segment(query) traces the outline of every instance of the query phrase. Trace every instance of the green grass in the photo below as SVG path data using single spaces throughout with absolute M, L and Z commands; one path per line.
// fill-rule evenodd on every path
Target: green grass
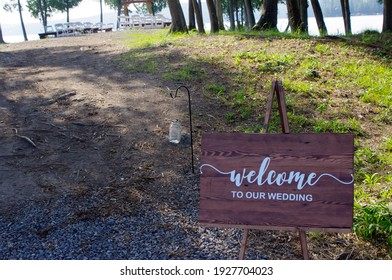
M 156 73 L 161 70 L 161 65 L 162 59 L 157 59 L 157 56 L 153 53 L 131 52 L 122 57 L 122 61 L 125 61 L 124 66 L 127 71 L 134 73 L 152 73 L 152 74 Z
M 206 75 L 206 74 L 205 70 L 199 67 L 190 64 L 174 69 L 170 71 L 166 71 L 163 76 L 163 80 L 169 81 L 180 82 L 188 82 L 192 81 L 203 80 Z
M 354 156 L 355 186 L 354 231 L 362 238 L 379 242 L 386 241 L 391 245 L 391 215 L 390 198 L 392 194 L 392 137 L 386 133 L 392 132 L 392 35 L 369 32 L 341 39 L 315 38 L 298 34 L 270 32 L 224 32 L 219 35 L 202 36 L 188 35 L 167 35 L 167 30 L 146 33 L 132 32 L 127 41 L 131 52 L 123 60 L 130 70 L 151 73 L 160 73 L 164 82 L 183 82 L 201 89 L 204 96 L 222 103 L 227 106 L 226 121 L 235 130 L 246 132 L 261 132 L 267 98 L 272 81 L 278 79 L 282 81 L 286 94 L 287 111 L 291 133 L 319 133 L 326 132 L 355 134 L 355 152 Z M 274 133 L 281 132 L 280 121 L 276 107 L 274 107 L 269 126 L 269 132 Z M 158 54 L 161 49 L 166 54 Z
M 368 240 L 375 240 L 379 242 L 387 241 L 390 247 L 392 247 L 392 212 L 388 205 L 384 203 L 380 202 L 375 202 L 365 205 L 359 205 L 357 202 L 355 205 L 353 230 L 360 236 Z
M 344 79 L 350 83 L 353 83 L 360 91 L 360 99 L 362 102 L 371 103 L 382 106 L 392 108 L 392 69 L 390 63 L 381 63 L 372 59 L 366 58 L 356 61 L 349 60 L 340 64 L 340 67 L 335 70 L 335 72 L 340 79 Z
M 168 34 L 168 29 L 157 29 L 159 30 L 154 30 L 150 32 L 146 32 L 142 30 L 135 30 L 127 32 L 127 35 L 125 41 L 126 46 L 131 50 L 137 50 L 154 47 L 171 45 L 176 44 L 177 41 L 183 38 L 191 36 L 192 35 L 188 35 L 173 33 L 175 34 Z

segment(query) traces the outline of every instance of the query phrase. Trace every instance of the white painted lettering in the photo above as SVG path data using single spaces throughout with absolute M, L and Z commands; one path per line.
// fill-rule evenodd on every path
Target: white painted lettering
M 329 177 L 342 184 L 347 185 L 354 183 L 354 177 L 351 173 L 351 181 L 345 181 L 341 180 L 333 175 L 328 173 L 323 173 L 320 175 L 315 174 L 317 173 L 312 172 L 307 175 L 298 171 L 281 172 L 279 173 L 272 169 L 267 172 L 271 161 L 270 157 L 265 157 L 261 163 L 259 168 L 258 173 L 254 170 L 247 171 L 244 167 L 242 171 L 238 172 L 234 170 L 227 172 L 220 171 L 219 169 L 210 164 L 202 164 L 200 168 L 201 175 L 203 173 L 202 171 L 203 167 L 209 167 L 213 169 L 219 173 L 225 175 L 230 175 L 230 181 L 236 185 L 237 187 L 241 187 L 242 185 L 247 183 L 252 184 L 256 182 L 258 186 L 268 185 L 270 186 L 274 185 L 281 186 L 285 184 L 296 184 L 297 190 L 302 190 L 306 185 L 312 186 L 316 185 L 319 180 L 323 177 Z

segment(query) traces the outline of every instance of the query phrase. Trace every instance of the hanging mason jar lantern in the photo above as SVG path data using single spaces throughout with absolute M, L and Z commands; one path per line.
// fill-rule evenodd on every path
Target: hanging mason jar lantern
M 181 124 L 179 120 L 173 120 L 170 125 L 169 132 L 169 141 L 170 143 L 179 144 L 181 140 Z

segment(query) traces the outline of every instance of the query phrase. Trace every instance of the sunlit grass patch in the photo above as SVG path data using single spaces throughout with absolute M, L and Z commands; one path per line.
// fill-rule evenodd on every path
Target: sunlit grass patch
M 153 30 L 133 30 L 127 31 L 127 36 L 125 42 L 128 48 L 132 50 L 137 49 L 154 47 L 161 46 L 166 46 L 169 44 L 173 44 L 181 39 L 187 38 L 192 35 L 187 34 L 175 33 L 171 33 L 169 34 L 167 29 L 155 29 Z
M 248 32 L 225 32 L 221 35 L 186 37 L 189 35 L 168 36 L 160 31 L 151 38 L 145 38 L 144 35 L 133 34 L 129 60 L 147 65 L 138 67 L 132 66 L 134 71 L 152 72 L 164 63 L 165 67 L 160 72 L 160 76 L 164 82 L 182 82 L 199 88 L 208 102 L 218 102 L 226 107 L 227 111 L 222 114 L 225 123 L 237 131 L 257 133 L 262 132 L 265 109 L 272 80 L 282 80 L 285 91 L 289 125 L 291 133 L 355 133 L 354 169 L 355 173 L 355 204 L 354 227 L 357 235 L 366 239 L 386 241 L 391 233 L 390 228 L 385 223 L 391 213 L 386 211 L 392 192 L 392 150 L 392 143 L 390 135 L 392 122 L 392 70 L 390 56 L 384 55 L 391 52 L 392 48 L 379 40 L 384 36 L 372 34 L 372 39 L 365 36 L 359 41 L 355 36 L 341 39 L 302 37 L 297 34 L 266 33 Z M 280 133 L 282 129 L 275 102 L 268 129 L 270 133 Z M 176 61 L 165 61 L 165 56 L 155 57 L 146 53 L 158 49 L 164 50 L 168 54 L 175 56 Z M 351 46 L 350 41 L 354 38 L 355 42 Z

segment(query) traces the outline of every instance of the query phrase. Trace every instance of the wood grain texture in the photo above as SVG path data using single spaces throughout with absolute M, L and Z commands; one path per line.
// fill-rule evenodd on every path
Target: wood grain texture
M 353 216 L 353 185 L 352 181 L 353 167 L 353 134 L 252 134 L 230 133 L 207 133 L 202 136 L 201 176 L 200 193 L 200 209 L 199 220 L 201 224 L 205 224 L 272 227 L 281 228 L 304 228 L 351 229 Z M 304 175 L 305 181 L 312 172 L 317 176 L 324 174 L 329 174 L 348 184 L 343 184 L 329 176 L 321 176 L 314 185 L 306 185 L 298 190 L 298 182 L 293 181 L 289 183 L 283 180 L 280 185 L 267 183 L 267 177 L 271 170 L 287 179 L 290 172 L 297 172 Z M 230 180 L 233 174 L 246 177 L 238 186 Z M 261 164 L 266 157 L 270 159 L 268 167 L 260 176 Z M 253 170 L 254 172 L 248 181 L 246 175 Z M 308 181 L 314 183 L 316 179 Z M 243 193 L 241 198 L 239 192 Z

